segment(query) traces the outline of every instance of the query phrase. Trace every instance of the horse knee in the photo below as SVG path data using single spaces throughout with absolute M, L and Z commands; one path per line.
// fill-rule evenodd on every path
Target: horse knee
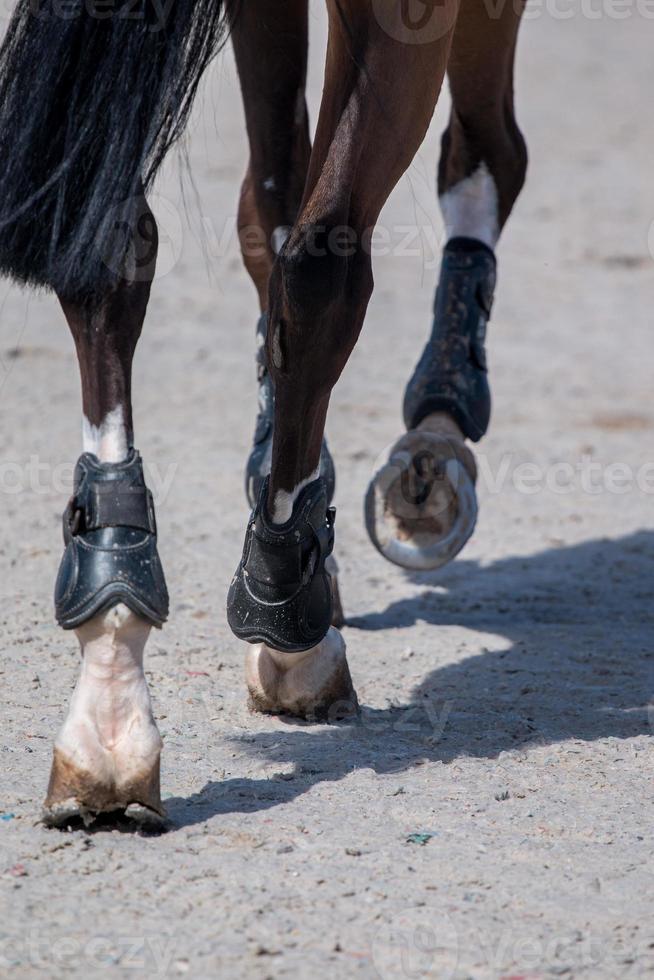
M 293 232 L 278 258 L 271 280 L 270 308 L 272 329 L 268 338 L 268 354 L 273 374 L 279 376 L 312 367 L 318 384 L 330 389 L 337 379 L 356 341 L 373 285 L 370 257 L 352 228 L 331 223 L 305 225 Z
M 278 265 L 284 304 L 292 317 L 303 323 L 314 321 L 323 316 L 331 308 L 337 305 L 343 296 L 348 276 L 348 265 L 352 250 L 346 246 L 338 245 L 336 239 L 340 229 L 336 226 L 313 223 L 293 231 L 281 254 Z
M 356 319 L 356 312 L 365 308 L 373 289 L 372 267 L 369 249 L 365 248 L 365 236 L 351 224 L 326 221 L 321 224 L 313 223 L 293 231 L 278 260 L 279 283 L 288 312 L 300 321 L 333 320 L 335 312 L 345 312 L 345 320 Z

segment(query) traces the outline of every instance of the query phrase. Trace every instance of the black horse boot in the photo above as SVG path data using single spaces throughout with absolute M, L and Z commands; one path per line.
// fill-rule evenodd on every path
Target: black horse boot
M 327 633 L 332 620 L 333 604 L 330 576 L 325 569 L 325 561 L 333 550 L 335 510 L 328 505 L 328 493 L 325 480 L 320 477 L 303 489 L 295 503 L 291 518 L 283 525 L 272 524 L 267 512 L 268 477 L 262 485 L 257 504 L 250 518 L 242 558 L 230 587 L 227 603 L 228 622 L 236 637 L 251 643 L 264 643 L 283 652 L 302 652 L 319 644 Z
M 133 448 L 124 463 L 102 463 L 91 453 L 82 454 L 76 466 L 74 492 L 63 518 L 65 549 L 55 587 L 55 603 L 57 622 L 65 629 L 74 629 L 101 612 L 121 602 L 157 627 L 161 627 L 168 615 L 168 594 L 157 550 L 157 533 L 152 495 L 145 483 L 140 455 Z
M 466 437 L 476 442 L 485 434 L 489 424 L 491 405 L 485 350 L 486 329 L 490 317 L 496 278 L 496 262 L 493 252 L 484 244 L 474 239 L 459 237 L 450 240 L 444 249 L 439 283 L 435 299 L 432 333 L 405 392 L 403 414 L 407 431 L 416 429 L 420 422 L 433 413 L 444 412 L 452 417 Z

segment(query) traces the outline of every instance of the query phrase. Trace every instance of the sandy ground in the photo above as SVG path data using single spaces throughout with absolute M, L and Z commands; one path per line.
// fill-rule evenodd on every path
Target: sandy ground
M 489 337 L 495 418 L 481 449 L 480 523 L 461 559 L 437 574 L 408 575 L 385 563 L 365 538 L 362 498 L 378 454 L 399 435 L 401 393 L 427 332 L 441 228 L 432 177 L 447 109 L 446 93 L 426 142 L 382 215 L 393 248 L 375 261 L 377 287 L 363 335 L 334 397 L 328 429 L 339 467 L 338 538 L 350 665 L 364 710 L 360 725 L 311 727 L 248 714 L 242 675 L 243 650 L 225 625 L 224 598 L 241 546 L 246 516 L 241 474 L 253 423 L 255 296 L 240 263 L 234 231 L 235 200 L 246 157 L 241 112 L 230 54 L 211 73 L 193 131 L 191 155 L 200 201 L 184 220 L 177 166 L 170 166 L 156 206 L 167 240 L 135 374 L 137 436 L 158 495 L 161 547 L 172 598 L 171 623 L 150 642 L 147 662 L 158 722 L 165 739 L 163 787 L 174 830 L 160 838 L 48 831 L 35 825 L 48 776 L 51 739 L 62 720 L 79 665 L 74 639 L 54 626 L 51 593 L 61 549 L 59 521 L 79 447 L 79 388 L 71 341 L 55 301 L 3 286 L 0 322 L 0 487 L 0 621 L 3 677 L 0 786 L 0 973 L 15 977 L 111 976 L 444 978 L 635 977 L 653 971 L 652 754 L 654 494 L 651 316 L 654 127 L 649 116 L 654 25 L 632 6 L 617 20 L 596 4 L 600 17 L 558 18 L 536 6 L 523 32 L 517 83 L 519 114 L 532 153 L 529 180 L 500 248 L 500 290 Z M 320 94 L 324 17 L 319 3 L 313 10 L 312 116 Z

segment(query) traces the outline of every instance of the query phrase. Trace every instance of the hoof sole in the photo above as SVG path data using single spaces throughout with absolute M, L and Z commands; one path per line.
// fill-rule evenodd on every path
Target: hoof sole
M 462 549 L 474 531 L 478 509 L 475 489 L 476 469 L 473 455 L 466 445 L 461 434 L 453 431 L 451 422 L 449 427 L 440 431 L 420 427 L 407 433 L 396 442 L 376 472 L 368 488 L 365 503 L 365 523 L 371 542 L 385 558 L 403 568 L 420 571 L 437 569 L 452 560 Z

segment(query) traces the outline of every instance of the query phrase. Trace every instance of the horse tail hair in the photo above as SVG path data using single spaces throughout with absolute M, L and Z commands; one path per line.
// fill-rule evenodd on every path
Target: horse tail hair
M 129 241 L 116 230 L 132 227 L 135 203 L 150 186 L 171 145 L 183 134 L 203 72 L 217 51 L 226 32 L 222 0 L 49 0 L 19 0 L 0 50 L 0 272 L 23 284 L 53 289 L 63 298 L 89 300 L 115 287 L 129 250 Z

